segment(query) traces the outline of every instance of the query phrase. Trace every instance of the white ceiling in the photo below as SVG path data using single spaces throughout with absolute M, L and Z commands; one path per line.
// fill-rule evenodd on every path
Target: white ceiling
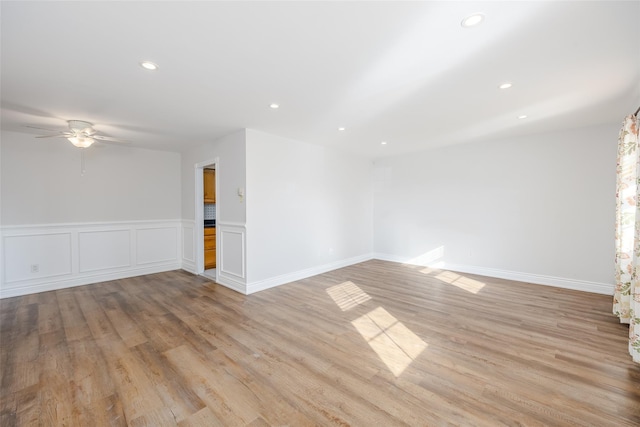
M 38 135 L 29 125 L 64 130 L 69 119 L 87 120 L 105 134 L 131 141 L 133 147 L 181 151 L 246 127 L 302 141 L 344 148 L 373 158 L 446 145 L 619 122 L 640 105 L 640 1 L 558 2 L 268 2 L 1 2 L 1 65 L 2 129 Z M 459 24 L 465 16 L 480 11 L 487 17 L 477 28 L 464 28 Z M 158 63 L 159 70 L 150 72 L 138 66 L 143 59 Z M 505 81 L 513 82 L 513 88 L 501 91 L 496 86 Z M 268 107 L 273 101 L 281 105 L 277 111 Z

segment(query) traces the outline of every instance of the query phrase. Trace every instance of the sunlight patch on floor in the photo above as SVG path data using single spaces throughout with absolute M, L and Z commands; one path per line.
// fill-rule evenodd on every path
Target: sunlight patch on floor
M 448 271 L 444 271 L 441 273 L 434 277 L 436 278 L 471 293 L 476 294 L 485 286 L 485 283 L 460 275 L 453 272 Z
M 371 300 L 371 297 L 351 281 L 347 281 L 331 287 L 326 290 L 329 295 L 342 311 L 346 311 L 356 306 Z
M 382 307 L 379 307 L 351 322 L 353 325 L 368 343 L 395 376 L 399 377 L 404 371 L 424 350 L 428 345 L 407 327 Z

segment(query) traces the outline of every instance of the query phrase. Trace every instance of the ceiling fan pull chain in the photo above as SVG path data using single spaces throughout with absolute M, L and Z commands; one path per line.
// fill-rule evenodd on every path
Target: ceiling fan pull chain
M 85 172 L 85 159 L 84 152 L 85 150 L 81 148 L 80 150 L 81 164 L 81 176 L 84 176 Z

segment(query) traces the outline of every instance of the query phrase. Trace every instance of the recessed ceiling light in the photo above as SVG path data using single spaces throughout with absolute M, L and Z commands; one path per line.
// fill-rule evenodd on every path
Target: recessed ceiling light
M 270 103 L 270 108 L 274 109 L 278 109 L 279 108 L 279 104 L 273 103 L 271 105 Z
M 522 115 L 518 116 L 518 119 L 525 119 L 529 116 L 525 115 Z
M 338 130 L 341 131 L 345 131 L 345 127 L 339 127 Z
M 387 145 L 387 142 L 386 141 L 382 141 L 381 144 L 382 145 Z
M 507 89 L 512 87 L 512 83 L 510 82 L 506 82 L 499 85 L 499 89 Z
M 157 70 L 158 68 L 157 64 L 154 63 L 149 61 L 144 61 L 139 64 L 142 66 L 142 67 L 148 70 Z
M 484 15 L 480 13 L 476 13 L 467 17 L 462 20 L 461 25 L 463 27 L 468 28 L 476 26 L 481 23 L 484 19 Z

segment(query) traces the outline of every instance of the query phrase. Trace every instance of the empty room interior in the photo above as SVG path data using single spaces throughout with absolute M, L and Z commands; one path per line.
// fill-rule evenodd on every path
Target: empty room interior
M 0 148 L 0 426 L 515 426 L 640 426 L 640 309 L 640 245 L 638 116 L 640 107 L 640 1 L 495 2 L 475 1 L 276 1 L 114 2 L 2 1 L 0 5 L 1 138 Z

